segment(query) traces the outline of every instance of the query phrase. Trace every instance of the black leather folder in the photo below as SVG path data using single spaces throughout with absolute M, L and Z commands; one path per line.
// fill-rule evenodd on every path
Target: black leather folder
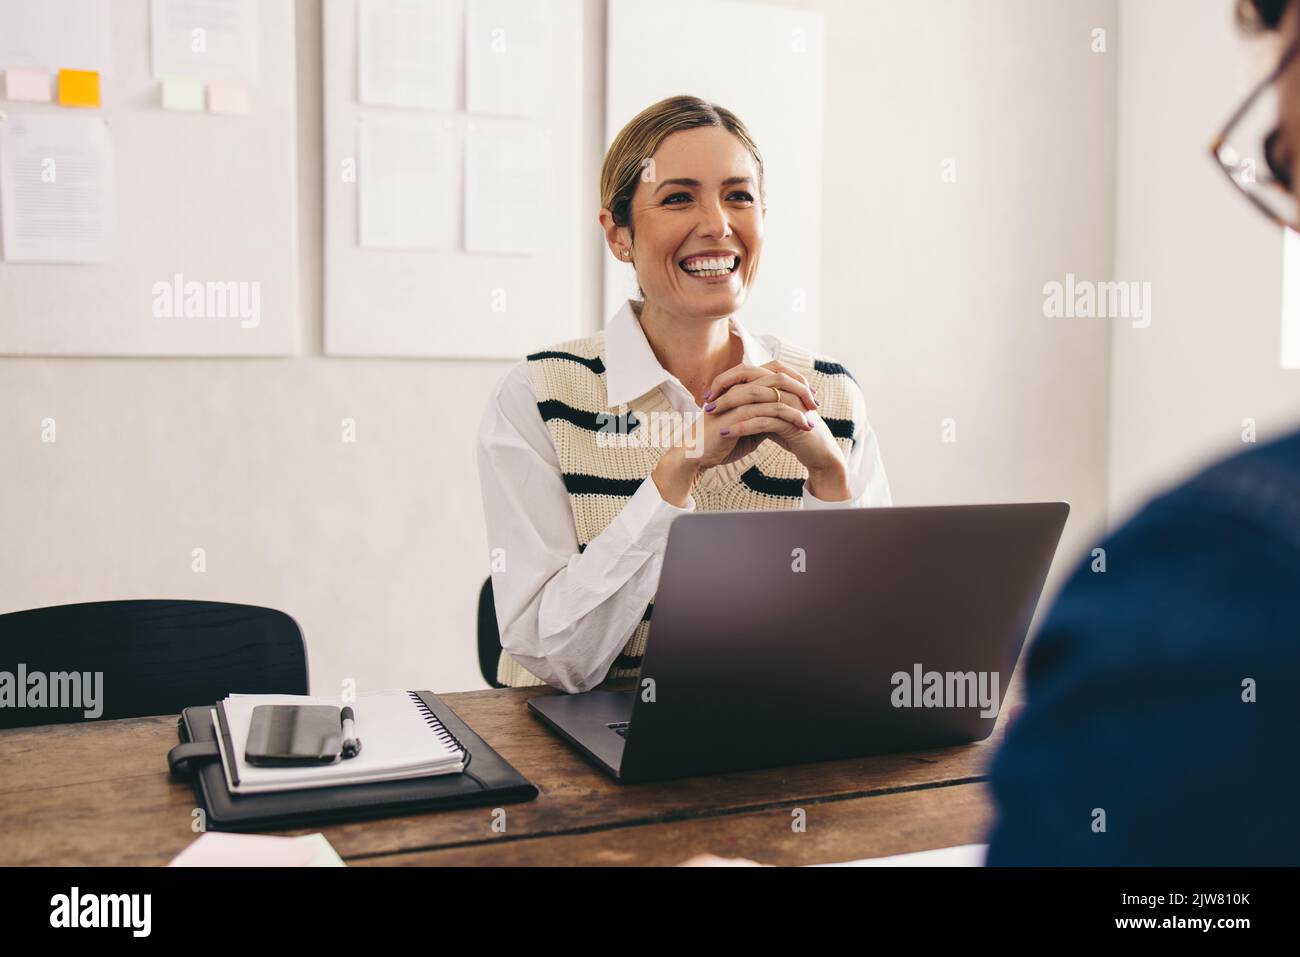
M 462 807 L 521 802 L 535 798 L 538 790 L 457 716 L 455 712 L 432 693 L 423 691 L 414 693 L 468 754 L 463 772 L 412 779 L 237 796 L 228 791 L 211 714 L 214 705 L 185 708 L 177 724 L 181 743 L 167 755 L 173 776 L 190 778 L 210 829 L 232 831 L 277 830 Z

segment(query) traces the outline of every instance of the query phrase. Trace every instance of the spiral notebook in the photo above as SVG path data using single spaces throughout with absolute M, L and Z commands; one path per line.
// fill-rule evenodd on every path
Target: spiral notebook
M 259 695 L 231 694 L 211 710 L 227 784 L 231 794 L 242 795 L 393 781 L 462 772 L 468 759 L 466 750 L 415 692 L 393 690 L 362 693 L 347 703 L 352 707 L 362 748 L 357 757 L 337 760 L 331 764 L 294 767 L 251 766 L 243 756 L 254 708 L 261 705 L 330 705 L 341 708 L 345 703 L 339 696 Z

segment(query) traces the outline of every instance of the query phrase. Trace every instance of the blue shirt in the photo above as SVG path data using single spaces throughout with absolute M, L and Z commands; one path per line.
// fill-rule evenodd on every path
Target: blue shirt
M 1151 503 L 1105 541 L 1105 572 L 1095 571 L 1091 555 L 1076 569 L 1048 616 L 1026 659 L 1026 707 L 1012 724 L 990 771 L 998 818 L 990 839 L 989 864 L 1164 866 L 1299 864 L 1300 845 L 1300 432 L 1219 463 Z

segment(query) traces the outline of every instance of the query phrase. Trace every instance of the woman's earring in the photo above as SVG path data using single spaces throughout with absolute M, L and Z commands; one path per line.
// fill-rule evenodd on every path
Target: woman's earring
M 630 258 L 630 251 L 626 250 L 623 250 L 622 254 L 624 259 Z

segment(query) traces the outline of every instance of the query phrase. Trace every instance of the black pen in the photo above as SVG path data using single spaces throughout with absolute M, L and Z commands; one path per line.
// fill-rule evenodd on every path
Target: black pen
M 351 706 L 344 706 L 341 711 L 341 722 L 343 739 L 342 748 L 342 755 L 344 759 L 355 757 L 361 750 L 361 740 L 356 736 L 355 719 Z

